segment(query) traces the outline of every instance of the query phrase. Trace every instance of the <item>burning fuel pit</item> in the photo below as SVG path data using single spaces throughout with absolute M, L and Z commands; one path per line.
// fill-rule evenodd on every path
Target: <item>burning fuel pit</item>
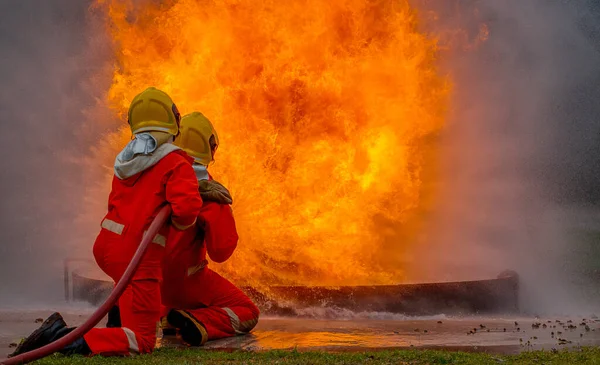
M 255 302 L 263 314 L 283 316 L 305 316 L 303 309 L 310 308 L 329 308 L 342 309 L 358 312 L 384 312 L 417 316 L 439 314 L 464 315 L 500 313 L 505 314 L 518 312 L 518 274 L 513 271 L 504 271 L 494 279 L 469 281 L 410 284 L 363 286 L 340 286 L 336 287 L 314 286 L 271 286 L 259 289 L 251 287 L 241 287 Z M 65 300 L 84 301 L 97 306 L 107 298 L 113 287 L 113 283 L 101 276 L 90 261 L 69 259 L 65 261 Z

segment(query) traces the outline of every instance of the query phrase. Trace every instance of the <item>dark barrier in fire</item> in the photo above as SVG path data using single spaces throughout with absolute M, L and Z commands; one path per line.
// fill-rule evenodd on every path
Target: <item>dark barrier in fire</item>
M 401 313 L 409 315 L 456 314 L 501 313 L 518 313 L 518 275 L 513 271 L 502 272 L 497 279 L 473 281 L 434 283 L 366 286 L 325 287 L 277 286 L 267 288 L 265 292 L 260 292 L 252 288 L 245 288 L 246 291 L 265 312 L 274 314 L 291 315 L 295 314 L 295 309 L 310 307 L 334 307 L 357 311 Z
M 519 279 L 517 273 L 506 270 L 495 279 L 471 281 L 369 286 L 317 287 L 295 286 L 273 286 L 260 290 L 248 287 L 242 288 L 257 304 L 263 314 L 297 316 L 299 309 L 313 307 L 327 307 L 361 311 L 400 313 L 408 315 L 458 314 L 518 313 L 518 289 Z M 84 301 L 98 306 L 109 294 L 114 286 L 111 282 L 87 277 L 76 270 L 71 271 L 65 262 L 65 292 L 67 300 Z

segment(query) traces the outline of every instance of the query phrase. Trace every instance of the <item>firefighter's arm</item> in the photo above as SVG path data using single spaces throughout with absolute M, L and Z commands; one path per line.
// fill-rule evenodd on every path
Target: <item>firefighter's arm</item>
M 204 229 L 205 235 L 204 239 L 209 257 L 214 261 L 218 263 L 224 262 L 231 257 L 237 246 L 238 236 L 233 215 L 232 210 L 230 205 L 220 204 L 213 202 L 204 202 L 198 218 L 198 224 Z
M 114 207 L 114 206 L 113 202 L 115 198 L 115 194 L 116 190 L 115 186 L 117 183 L 118 178 L 115 176 L 113 176 L 113 178 L 111 188 L 111 192 L 109 193 L 108 204 L 108 211 L 110 212 Z
M 180 163 L 171 171 L 166 183 L 166 199 L 171 206 L 172 210 L 171 220 L 174 227 L 180 230 L 184 230 L 194 225 L 198 215 L 202 206 L 202 200 L 198 192 L 198 183 L 195 174 L 191 165 L 186 163 Z

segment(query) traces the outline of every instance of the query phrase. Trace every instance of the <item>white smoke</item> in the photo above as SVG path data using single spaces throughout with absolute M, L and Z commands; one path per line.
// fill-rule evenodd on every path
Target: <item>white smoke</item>
M 436 32 L 459 28 L 471 33 L 471 40 L 484 23 L 489 31 L 489 39 L 467 48 L 449 50 L 441 64 L 456 82 L 450 120 L 443 137 L 440 209 L 423 238 L 414 269 L 423 280 L 464 280 L 494 277 L 505 269 L 515 269 L 521 276 L 521 303 L 524 310 L 530 312 L 566 312 L 592 309 L 573 286 L 573 281 L 581 281 L 567 262 L 580 258 L 572 255 L 573 247 L 579 245 L 570 233 L 577 216 L 563 202 L 581 203 L 574 192 L 585 188 L 575 174 L 589 174 L 589 169 L 576 154 L 579 143 L 590 145 L 583 133 L 572 135 L 573 116 L 561 109 L 582 107 L 577 113 L 588 118 L 578 125 L 589 133 L 598 133 L 600 109 L 571 96 L 600 75 L 600 56 L 597 45 L 600 38 L 582 27 L 583 23 L 600 19 L 589 3 L 536 0 L 426 2 L 439 17 L 427 25 Z M 582 164 L 573 169 L 575 163 Z
M 93 115 L 106 91 L 110 78 L 100 79 L 110 57 L 108 41 L 91 33 L 95 20 L 90 17 L 89 2 L 64 0 L 43 1 L 27 0 L 10 0 L 0 2 L 0 87 L 1 209 L 0 232 L 2 238 L 0 272 L 0 306 L 8 306 L 14 303 L 52 302 L 63 298 L 62 281 L 62 260 L 69 255 L 90 255 L 95 232 L 84 233 L 92 238 L 83 242 L 81 230 L 76 220 L 84 200 L 85 189 L 80 162 L 100 133 L 104 133 L 107 126 L 91 121 L 103 115 Z

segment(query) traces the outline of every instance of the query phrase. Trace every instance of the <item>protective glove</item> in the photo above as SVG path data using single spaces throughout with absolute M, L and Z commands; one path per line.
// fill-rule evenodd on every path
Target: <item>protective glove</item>
M 203 201 L 209 201 L 216 202 L 220 204 L 232 204 L 232 198 L 227 188 L 218 182 L 214 180 L 199 180 L 199 189 L 201 197 Z

